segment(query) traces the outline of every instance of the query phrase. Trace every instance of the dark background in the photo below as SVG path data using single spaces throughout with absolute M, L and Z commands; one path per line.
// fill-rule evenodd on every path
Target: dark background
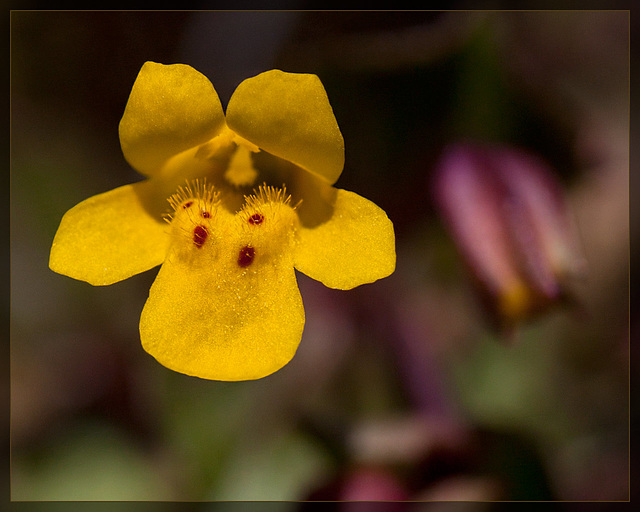
M 493 501 L 500 500 L 626 500 L 629 496 L 630 243 L 639 231 L 636 217 L 629 218 L 629 11 L 486 11 L 361 12 L 299 11 L 11 12 L 11 304 L 11 488 L 13 500 L 187 501 L 230 500 L 277 500 L 273 510 L 305 509 L 304 500 L 380 499 Z M 366 197 L 385 209 L 396 229 L 398 266 L 391 278 L 347 292 L 334 291 L 298 274 L 308 322 L 297 356 L 286 368 L 261 381 L 230 383 L 203 381 L 171 372 L 143 353 L 138 336 L 138 320 L 156 269 L 109 287 L 95 288 L 49 271 L 47 254 L 60 219 L 68 209 L 89 196 L 141 179 L 122 158 L 116 130 L 135 77 L 145 60 L 188 63 L 210 78 L 225 105 L 239 81 L 271 68 L 318 74 L 325 86 L 346 144 L 346 168 L 336 185 Z M 431 205 L 428 179 L 444 146 L 459 140 L 491 141 L 528 148 L 548 161 L 563 184 L 577 219 L 589 268 L 588 279 L 574 284 L 580 310 L 559 306 L 519 327 L 517 342 L 509 346 L 483 315 L 451 240 Z

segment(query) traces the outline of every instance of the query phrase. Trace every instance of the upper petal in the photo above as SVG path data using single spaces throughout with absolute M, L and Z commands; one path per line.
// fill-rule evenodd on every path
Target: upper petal
M 299 233 L 300 240 L 295 255 L 295 268 L 331 288 L 348 289 L 386 277 L 394 272 L 396 260 L 394 227 L 385 212 L 372 202 L 352 192 L 340 189 L 331 189 L 324 208 L 316 207 L 320 215 L 328 218 L 315 225 L 308 223 L 301 226 Z
M 199 145 L 209 140 L 219 133 L 224 125 L 224 115 L 219 98 L 210 81 L 203 75 L 188 65 L 180 64 L 165 65 L 147 61 L 142 67 L 132 88 L 119 128 L 121 146 L 126 160 L 137 170 L 146 175 L 157 173 L 167 159 L 183 151 Z
M 120 281 L 158 265 L 164 260 L 167 247 L 166 225 L 157 213 L 155 184 L 148 180 L 138 183 L 124 186 L 89 198 L 75 206 L 64 215 L 54 238 L 50 255 L 49 267 L 55 272 L 96 285 L 107 285 Z
M 300 166 L 333 184 L 341 174 L 344 164 L 344 142 L 322 83 L 316 75 L 308 74 L 287 73 L 279 70 L 271 70 L 243 81 L 232 95 L 227 108 L 227 123 L 230 128 L 243 137 L 266 151 Z

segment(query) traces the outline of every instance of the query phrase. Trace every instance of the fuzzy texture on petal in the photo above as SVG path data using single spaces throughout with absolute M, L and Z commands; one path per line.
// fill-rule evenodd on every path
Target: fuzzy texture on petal
M 331 288 L 347 290 L 388 276 L 395 270 L 396 258 L 394 229 L 385 212 L 372 202 L 352 192 L 340 189 L 331 189 L 331 197 L 327 203 L 331 208 L 331 216 L 325 221 L 312 227 L 301 226 L 299 234 L 299 241 L 295 257 L 295 267 L 301 272 Z
M 148 180 L 138 183 L 124 186 L 89 198 L 75 206 L 63 216 L 52 245 L 49 266 L 55 272 L 96 285 L 109 285 L 150 269 L 162 263 L 166 255 L 168 239 L 166 232 L 167 226 L 157 213 L 158 206 L 155 199 L 156 185 Z
M 277 70 L 271 70 L 242 82 L 233 93 L 227 108 L 227 124 L 235 132 L 267 152 L 294 163 L 333 184 L 341 174 L 344 164 L 344 141 L 322 83 L 316 75 L 288 73 Z
M 119 128 L 120 141 L 123 153 L 130 165 L 143 174 L 150 176 L 158 173 L 169 158 L 181 152 L 207 142 L 220 132 L 224 126 L 224 113 L 218 96 L 210 81 L 203 75 L 188 65 L 180 64 L 165 65 L 147 61 L 141 69 L 132 88 Z
M 291 360 L 301 340 L 305 316 L 292 262 L 292 238 L 286 234 L 293 233 L 286 224 L 279 225 L 281 218 L 272 223 L 272 206 L 253 205 L 263 214 L 260 225 L 252 225 L 250 221 L 257 213 L 245 211 L 235 215 L 214 206 L 206 208 L 211 214 L 206 220 L 199 216 L 200 206 L 194 204 L 184 209 L 184 215 L 173 220 L 172 248 L 153 285 L 141 316 L 140 333 L 144 349 L 166 367 L 185 374 L 206 379 L 228 381 L 258 379 L 275 372 Z M 294 218 L 289 208 L 285 220 Z

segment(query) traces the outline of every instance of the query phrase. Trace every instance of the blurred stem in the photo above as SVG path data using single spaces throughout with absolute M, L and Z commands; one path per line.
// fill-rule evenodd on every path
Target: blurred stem
M 454 105 L 451 117 L 451 131 L 453 139 L 471 139 L 490 141 L 506 141 L 514 131 L 514 116 L 511 95 L 506 85 L 497 47 L 494 37 L 494 30 L 491 17 L 487 17 L 478 26 L 475 33 L 461 53 L 458 79 L 454 96 Z

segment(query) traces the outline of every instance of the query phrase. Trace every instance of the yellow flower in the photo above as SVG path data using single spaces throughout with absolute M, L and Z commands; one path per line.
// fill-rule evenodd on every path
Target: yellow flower
M 225 115 L 216 92 L 207 78 L 187 65 L 146 62 L 135 81 L 118 130 L 125 159 L 147 179 L 86 199 L 63 216 L 51 248 L 50 269 L 97 286 L 111 284 L 162 264 L 141 315 L 140 332 L 143 348 L 167 368 L 190 375 L 215 380 L 257 379 L 275 372 L 291 360 L 300 342 L 304 325 L 304 313 L 294 268 L 329 287 L 346 290 L 390 275 L 395 270 L 395 242 L 392 224 L 382 209 L 355 193 L 333 187 L 344 166 L 344 142 L 322 84 L 316 75 L 268 71 L 241 83 L 231 97 Z

